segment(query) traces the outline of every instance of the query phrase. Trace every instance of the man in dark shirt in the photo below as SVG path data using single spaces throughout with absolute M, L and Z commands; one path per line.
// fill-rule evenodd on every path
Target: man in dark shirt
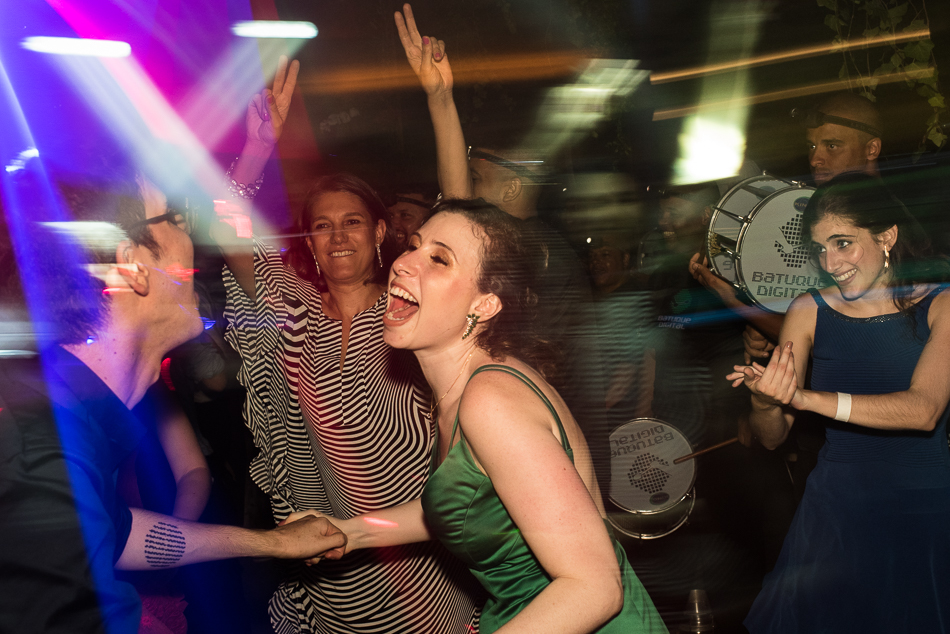
M 31 168 L 18 177 L 18 200 L 31 201 L 30 222 L 20 222 L 21 275 L 29 282 L 32 311 L 53 333 L 36 358 L 0 361 L 0 632 L 135 632 L 139 629 L 141 605 L 133 587 L 116 579 L 114 569 L 151 570 L 238 556 L 267 556 L 300 559 L 321 555 L 340 557 L 346 537 L 324 519 L 308 518 L 267 531 L 199 524 L 124 506 L 116 496 L 116 470 L 141 439 L 144 429 L 129 411 L 158 377 L 162 356 L 201 331 L 191 278 L 194 254 L 180 214 L 169 209 L 164 195 L 147 179 L 123 166 L 112 166 L 107 179 L 63 178 L 56 183 L 73 219 L 63 223 L 59 214 L 42 207 L 45 176 Z

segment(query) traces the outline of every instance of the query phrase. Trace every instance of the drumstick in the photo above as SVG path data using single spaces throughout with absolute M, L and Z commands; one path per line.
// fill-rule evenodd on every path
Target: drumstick
M 679 464 L 685 461 L 699 456 L 731 444 L 737 441 L 739 437 L 734 437 L 730 439 L 693 453 L 676 458 L 673 462 L 673 464 Z

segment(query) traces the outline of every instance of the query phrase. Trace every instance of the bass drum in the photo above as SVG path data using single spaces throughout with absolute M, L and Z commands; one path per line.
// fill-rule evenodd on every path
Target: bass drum
M 795 186 L 795 182 L 781 179 L 764 173 L 740 182 L 727 192 L 713 209 L 707 236 L 707 249 L 712 270 L 735 285 L 738 281 L 735 264 L 735 248 L 742 230 L 756 206 L 773 193 Z
M 608 520 L 615 529 L 626 536 L 646 540 L 659 538 L 670 534 L 686 523 L 695 502 L 694 486 L 696 475 L 695 460 L 689 460 L 677 465 L 672 463 L 676 458 L 692 453 L 692 448 L 684 435 L 675 427 L 657 419 L 642 418 L 632 420 L 616 428 L 610 435 L 611 459 L 611 480 L 606 502 Z
M 715 208 L 711 217 L 706 246 L 712 270 L 742 291 L 761 309 L 780 314 L 785 313 L 794 298 L 812 288 L 823 288 L 827 283 L 809 256 L 808 247 L 802 240 L 802 214 L 815 189 L 796 183 L 764 175 L 745 180 L 727 193 Z

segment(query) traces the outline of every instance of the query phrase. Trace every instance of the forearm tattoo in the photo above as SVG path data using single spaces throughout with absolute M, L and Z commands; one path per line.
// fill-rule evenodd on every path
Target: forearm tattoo
M 162 522 L 157 522 L 149 530 L 145 538 L 145 556 L 147 563 L 156 568 L 166 568 L 176 565 L 181 559 L 185 551 L 186 545 L 185 537 L 179 528 L 173 524 Z

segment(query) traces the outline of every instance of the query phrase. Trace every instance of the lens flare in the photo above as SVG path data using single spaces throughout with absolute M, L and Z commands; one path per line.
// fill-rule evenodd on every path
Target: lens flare
M 128 57 L 131 53 L 131 47 L 128 43 L 120 41 L 74 38 L 35 36 L 25 38 L 21 43 L 22 48 L 36 52 L 49 54 L 79 56 L 117 58 Z
M 260 38 L 299 39 L 314 39 L 318 33 L 317 27 L 312 22 L 296 21 L 241 21 L 233 24 L 231 30 L 237 37 Z

